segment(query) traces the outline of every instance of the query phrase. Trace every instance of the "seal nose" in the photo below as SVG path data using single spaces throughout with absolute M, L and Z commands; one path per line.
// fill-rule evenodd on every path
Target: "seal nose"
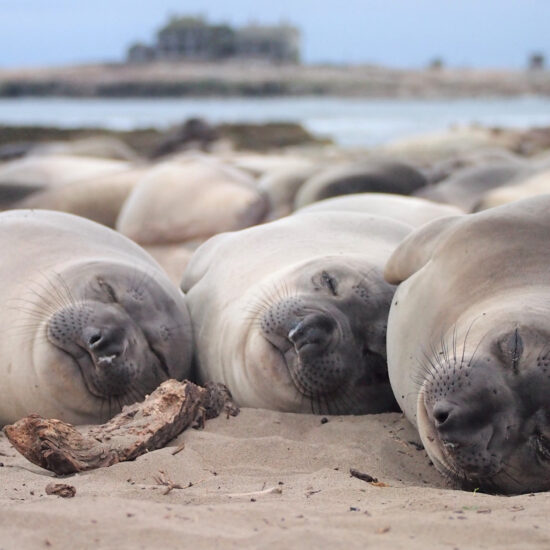
M 122 337 L 121 330 L 114 327 L 86 327 L 83 332 L 83 337 L 84 345 L 95 359 L 96 365 L 103 365 L 110 364 L 114 358 L 120 355 L 121 349 Z
M 315 313 L 305 317 L 289 331 L 288 338 L 294 345 L 298 352 L 309 351 L 322 351 L 327 347 L 330 341 L 330 337 L 334 331 L 335 323 L 333 319 L 327 315 L 322 313 Z
M 455 406 L 448 401 L 444 400 L 445 401 L 438 401 L 434 406 L 432 412 L 435 424 L 438 429 L 444 429 L 446 423 L 448 424 L 455 410 Z
M 433 405 L 431 413 L 432 420 L 441 440 L 447 447 L 452 448 L 464 445 L 472 442 L 477 437 L 476 435 L 484 422 L 485 416 L 481 410 L 473 406 L 468 407 L 467 403 L 453 402 L 446 399 L 440 399 Z
M 99 345 L 102 339 L 102 335 L 101 331 L 97 330 L 88 336 L 88 344 L 91 349 L 93 349 Z

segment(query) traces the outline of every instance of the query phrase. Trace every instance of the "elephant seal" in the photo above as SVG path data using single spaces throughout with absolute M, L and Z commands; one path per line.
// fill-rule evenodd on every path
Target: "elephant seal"
M 122 161 L 62 155 L 48 155 L 44 156 L 33 156 L 4 163 L 0 167 L 0 208 L 7 208 L 12 206 L 16 201 L 21 200 L 36 192 L 72 183 L 85 181 L 104 176 L 125 173 L 131 168 L 131 164 Z
M 458 171 L 450 177 L 435 185 L 425 187 L 414 193 L 415 196 L 442 203 L 455 205 L 467 212 L 472 212 L 480 200 L 488 191 L 506 184 L 510 184 L 531 171 L 530 167 L 524 163 L 515 161 L 499 161 L 466 168 Z
M 494 148 L 454 155 L 429 165 L 423 171 L 427 178 L 430 186 L 436 184 L 445 180 L 460 170 L 465 168 L 484 165 L 497 162 L 520 163 L 525 162 L 524 159 L 508 150 L 500 148 Z
M 91 178 L 55 186 L 34 192 L 25 198 L 10 205 L 11 208 L 22 209 L 39 209 L 54 210 L 74 214 L 100 223 L 109 227 L 114 228 L 123 204 L 140 179 L 146 175 L 148 168 L 144 167 L 133 167 L 118 173 L 95 176 Z
M 299 189 L 304 182 L 320 170 L 319 166 L 309 163 L 301 165 L 293 166 L 270 171 L 261 178 L 258 183 L 258 189 L 265 194 L 269 202 L 269 213 L 267 221 L 271 221 L 282 217 L 291 214 L 294 209 L 294 199 Z
M 455 126 L 446 130 L 414 135 L 397 139 L 374 149 L 372 154 L 389 156 L 393 158 L 408 159 L 424 163 L 435 163 L 456 156 L 461 156 L 473 153 L 478 153 L 497 148 L 514 149 L 517 142 L 517 131 L 498 131 L 488 128 L 472 125 L 470 126 Z
M 210 380 L 226 384 L 240 405 L 290 412 L 306 412 L 334 414 L 358 414 L 394 410 L 395 403 L 387 377 L 385 338 L 387 316 L 394 288 L 382 279 L 382 269 L 391 252 L 410 231 L 411 227 L 387 218 L 360 214 L 323 212 L 286 217 L 266 224 L 214 237 L 197 249 L 185 271 L 181 287 L 186 292 L 195 336 L 195 359 L 199 381 Z
M 513 185 L 499 187 L 487 193 L 476 207 L 477 211 L 506 204 L 511 202 L 530 197 L 550 193 L 550 170 L 546 170 L 535 174 Z
M 304 182 L 297 193 L 295 200 L 295 208 L 299 208 L 311 203 L 324 199 L 340 195 L 365 192 L 396 193 L 394 194 L 409 195 L 414 191 L 423 187 L 427 184 L 427 179 L 422 173 L 412 166 L 402 162 L 374 160 L 353 163 L 326 169 L 320 172 Z
M 175 285 L 179 286 L 185 269 L 198 245 L 203 243 L 187 243 L 184 245 L 180 244 L 170 245 L 151 245 L 143 247 L 159 264 L 163 269 L 170 279 Z
M 396 398 L 409 420 L 416 425 L 429 456 L 440 471 L 459 486 L 500 493 L 520 493 L 550 489 L 550 291 L 549 269 L 550 195 L 517 202 L 475 214 L 437 220 L 415 231 L 393 253 L 386 267 L 385 277 L 392 284 L 401 283 L 394 297 L 389 316 L 387 341 L 389 376 Z
M 168 279 L 154 260 L 134 243 L 106 227 L 73 215 L 47 211 L 13 210 L 0 214 L 0 250 L 2 250 L 0 300 L 2 307 L 0 319 L 0 372 L 2 376 L 0 408 L 0 424 L 10 423 L 31 413 L 79 424 L 101 422 L 119 411 L 123 405 L 141 399 L 168 378 L 181 379 L 188 376 L 191 363 L 191 325 L 184 295 Z
M 29 152 L 33 155 L 60 155 L 90 157 L 101 159 L 108 159 L 121 160 L 135 162 L 139 160 L 139 156 L 134 150 L 121 140 L 111 136 L 98 136 L 100 135 L 74 139 L 67 141 L 54 141 L 39 143 Z
M 124 204 L 117 219 L 116 228 L 123 234 L 143 245 L 175 244 L 200 239 L 204 240 L 220 232 L 240 229 L 263 221 L 268 209 L 267 199 L 255 188 L 252 178 L 246 178 L 233 168 L 226 168 L 219 163 L 191 157 L 181 161 L 163 163 L 151 170 L 135 187 Z
M 414 227 L 418 227 L 432 220 L 444 217 L 461 215 L 465 213 L 457 207 L 437 203 L 424 199 L 413 197 L 381 193 L 357 193 L 323 200 L 312 204 L 295 211 L 295 214 L 329 211 L 345 211 L 379 215 L 400 221 Z

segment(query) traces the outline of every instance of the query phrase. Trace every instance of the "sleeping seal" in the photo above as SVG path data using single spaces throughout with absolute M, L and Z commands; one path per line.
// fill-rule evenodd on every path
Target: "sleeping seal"
M 549 271 L 550 195 L 513 203 L 476 214 L 436 220 L 412 233 L 396 250 L 386 266 L 386 280 L 395 284 L 403 281 L 393 299 L 388 326 L 388 363 L 390 379 L 396 398 L 409 420 L 416 425 L 429 456 L 443 474 L 464 488 L 477 487 L 490 492 L 519 493 L 550 489 L 550 285 Z
M 123 405 L 141 399 L 168 378 L 182 379 L 188 375 L 191 362 L 191 334 L 190 321 L 183 294 L 170 281 L 151 257 L 128 239 L 103 226 L 76 216 L 57 212 L 16 210 L 0 214 L 1 285 L 0 348 L 2 383 L 0 387 L 0 424 L 10 423 L 32 412 L 77 424 L 100 422 L 119 411 Z
M 362 162 L 352 163 L 325 169 L 305 181 L 296 194 L 294 204 L 296 209 L 317 201 L 336 196 L 355 193 L 374 192 L 409 195 L 427 184 L 427 179 L 422 173 L 411 165 L 402 162 L 378 160 L 369 160 Z
M 283 411 L 340 414 L 372 413 L 393 410 L 395 403 L 387 377 L 385 342 L 387 316 L 394 288 L 383 280 L 382 269 L 391 252 L 410 231 L 411 227 L 390 219 L 354 213 L 323 212 L 289 217 L 236 232 L 215 236 L 196 250 L 183 276 L 182 288 L 186 293 L 193 325 L 198 376 L 201 381 L 210 380 L 226 384 L 240 405 Z
M 132 165 L 127 162 L 103 159 L 88 158 L 64 155 L 49 155 L 45 156 L 33 156 L 4 163 L 0 167 L 0 208 L 10 208 L 17 200 L 21 200 L 38 191 L 42 191 L 69 184 L 124 173 L 131 169 Z
M 513 185 L 504 185 L 489 192 L 485 195 L 477 206 L 476 210 L 482 210 L 506 204 L 515 201 L 526 198 L 550 193 L 550 170 L 545 170 L 536 173 Z
M 527 164 L 514 161 L 499 161 L 461 169 L 442 182 L 432 186 L 427 186 L 414 193 L 416 196 L 438 202 L 455 205 L 467 212 L 471 212 L 483 196 L 492 189 L 507 184 L 511 185 L 522 178 L 532 170 Z
M 220 232 L 240 229 L 262 222 L 268 211 L 267 199 L 257 190 L 253 179 L 233 168 L 200 156 L 186 156 L 180 160 L 162 163 L 151 169 L 134 188 L 122 207 L 116 223 L 117 230 L 141 245 L 156 245 L 177 244 L 197 240 L 204 240 Z
M 326 211 L 343 211 L 358 212 L 368 214 L 375 214 L 394 219 L 415 227 L 419 226 L 438 218 L 460 215 L 464 213 L 460 208 L 450 205 L 436 203 L 426 199 L 401 195 L 381 193 L 357 193 L 323 200 L 304 207 L 296 211 L 295 214 Z

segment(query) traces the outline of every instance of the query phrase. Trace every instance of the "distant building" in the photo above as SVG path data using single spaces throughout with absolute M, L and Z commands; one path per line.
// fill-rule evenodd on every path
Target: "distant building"
M 531 70 L 540 70 L 544 69 L 545 65 L 545 55 L 539 52 L 537 52 L 530 55 L 528 62 L 528 68 Z
M 428 64 L 428 69 L 434 71 L 438 71 L 443 69 L 444 67 L 444 62 L 442 58 L 440 57 L 434 57 Z
M 295 27 L 286 24 L 282 24 L 277 26 L 269 26 L 249 25 L 238 30 L 236 34 L 236 55 L 245 58 L 251 58 L 268 59 L 272 61 L 298 63 L 300 56 L 300 33 Z
M 155 57 L 155 52 L 153 48 L 145 44 L 141 43 L 134 43 L 128 50 L 127 55 L 127 59 L 133 62 L 138 63 L 151 62 Z
M 288 24 L 281 24 L 272 26 L 250 25 L 236 29 L 224 24 L 211 25 L 203 17 L 172 17 L 165 26 L 157 32 L 155 44 L 149 45 L 139 42 L 130 46 L 127 53 L 127 61 L 133 63 L 142 63 L 158 60 L 181 60 L 208 61 L 228 59 L 256 59 L 280 63 L 298 63 L 300 56 L 300 33 L 298 29 Z

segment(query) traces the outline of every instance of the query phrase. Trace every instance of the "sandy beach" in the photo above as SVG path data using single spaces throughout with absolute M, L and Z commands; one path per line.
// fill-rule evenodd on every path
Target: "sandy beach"
M 484 548 L 549 548 L 550 530 L 547 519 L 550 493 L 507 497 L 452 490 L 430 464 L 414 430 L 400 414 L 322 418 L 318 416 L 290 414 L 245 408 L 237 418 L 220 417 L 208 422 L 204 431 L 187 430 L 167 447 L 129 462 L 60 479 L 28 462 L 11 447 L 3 434 L 0 439 L 1 478 L 0 517 L 0 546 L 1 550 L 35 548 L 318 548 L 459 549 Z M 52 481 L 66 483 L 77 489 L 74 499 L 45 494 L 45 487 Z M 376 485 L 350 476 L 350 467 L 379 479 Z M 155 479 L 162 470 L 165 479 L 184 487 L 170 490 Z M 183 442 L 184 449 L 173 454 Z

